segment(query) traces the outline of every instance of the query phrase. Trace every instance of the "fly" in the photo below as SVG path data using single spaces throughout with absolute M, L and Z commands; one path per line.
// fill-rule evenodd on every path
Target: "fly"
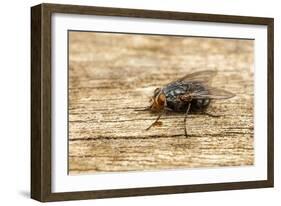
M 189 74 L 179 79 L 168 84 L 161 88 L 156 88 L 150 100 L 151 104 L 143 110 L 148 110 L 159 113 L 158 117 L 156 119 L 146 130 L 149 130 L 152 126 L 157 125 L 158 120 L 159 120 L 165 111 L 171 111 L 183 113 L 185 114 L 184 119 L 184 126 L 185 124 L 184 133 L 187 138 L 187 133 L 186 120 L 189 113 L 197 113 L 206 114 L 212 116 L 218 116 L 206 112 L 206 111 L 212 100 L 228 99 L 236 96 L 232 93 L 221 89 L 212 87 L 210 86 L 212 78 L 218 73 L 215 71 L 207 70 L 205 71 L 201 71 Z

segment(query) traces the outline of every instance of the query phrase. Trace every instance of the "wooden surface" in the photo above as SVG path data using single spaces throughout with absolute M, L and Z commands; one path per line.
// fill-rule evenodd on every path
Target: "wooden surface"
M 253 40 L 240 40 L 158 36 L 140 35 L 108 34 L 88 32 L 69 32 L 69 174 L 90 173 L 101 171 L 120 171 L 153 170 L 179 168 L 210 167 L 250 165 L 254 164 L 253 130 Z M 162 124 L 148 131 L 144 131 L 158 115 L 145 111 L 134 111 L 148 105 L 149 96 L 156 87 L 160 87 L 188 73 L 207 69 L 214 69 L 218 71 L 212 85 L 235 93 L 237 97 L 227 100 L 213 102 L 209 110 L 210 112 L 223 115 L 217 118 L 201 115 L 190 115 L 187 121 L 189 139 L 184 136 L 183 114 L 173 113 L 168 113 L 161 118 Z

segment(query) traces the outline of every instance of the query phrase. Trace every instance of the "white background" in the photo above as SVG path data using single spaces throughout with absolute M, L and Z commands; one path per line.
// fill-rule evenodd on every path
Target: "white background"
M 41 3 L 40 1 L 31 0 L 27 2 L 23 1 L 14 1 L 10 0 L 1 2 L 0 63 L 0 92 L 1 96 L 0 103 L 0 131 L 1 135 L 0 161 L 1 165 L 0 176 L 0 201 L 1 205 L 39 205 L 38 202 L 29 199 L 30 169 L 30 62 L 30 6 Z M 281 76 L 279 68 L 280 68 L 281 51 L 280 47 L 281 27 L 281 19 L 280 6 L 276 0 L 259 1 L 241 0 L 214 0 L 210 1 L 196 0 L 167 0 L 163 1 L 149 0 L 96 1 L 92 0 L 68 1 L 45 1 L 47 2 L 80 4 L 102 6 L 122 7 L 148 9 L 168 10 L 192 12 L 215 13 L 237 15 L 268 16 L 275 18 L 275 121 L 275 189 L 265 189 L 245 190 L 199 193 L 170 195 L 123 198 L 119 198 L 102 200 L 95 200 L 49 203 L 46 205 L 120 205 L 124 206 L 129 205 L 142 205 L 146 204 L 155 205 L 229 205 L 280 205 L 281 195 L 281 168 L 280 164 L 281 158 L 280 124 L 280 107 L 281 101 L 280 97 Z
M 80 15 L 58 14 L 54 14 L 52 20 L 52 39 L 53 43 L 52 48 L 52 72 L 53 84 L 52 109 L 52 153 L 56 155 L 52 155 L 52 192 L 84 191 L 89 190 L 145 187 L 176 185 L 181 185 L 198 184 L 220 182 L 234 182 L 256 180 L 264 180 L 267 176 L 267 142 L 266 138 L 267 132 L 267 99 L 263 97 L 267 96 L 267 30 L 266 26 L 261 26 L 213 23 L 193 22 L 158 20 L 138 19 L 114 17 L 104 17 Z M 168 170 L 159 172 L 159 171 L 124 173 L 113 173 L 86 175 L 68 175 L 67 156 L 68 133 L 67 121 L 67 31 L 69 30 L 100 31 L 110 31 L 161 34 L 188 35 L 196 36 L 204 34 L 205 36 L 214 37 L 250 38 L 255 39 L 254 75 L 256 84 L 254 89 L 255 91 L 255 116 L 254 120 L 255 124 L 254 132 L 255 136 L 255 165 L 248 167 L 224 167 L 208 169 Z

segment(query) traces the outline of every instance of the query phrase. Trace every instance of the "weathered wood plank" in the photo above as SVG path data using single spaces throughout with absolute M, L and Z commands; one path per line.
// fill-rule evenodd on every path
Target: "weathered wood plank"
M 182 136 L 144 139 L 133 139 L 129 138 L 121 139 L 98 139 L 86 141 L 71 141 L 70 146 L 77 149 L 70 152 L 70 163 L 72 173 L 79 173 L 82 167 L 84 172 L 105 171 L 121 171 L 129 170 L 152 169 L 195 167 L 231 166 L 247 165 L 252 163 L 253 154 L 248 151 L 251 151 L 252 138 L 245 138 L 240 135 L 232 135 L 221 138 L 217 136 L 195 136 L 188 139 Z
M 254 161 L 253 118 L 253 41 L 248 40 L 215 39 L 203 38 L 113 34 L 107 34 L 88 32 L 70 32 L 70 58 L 69 84 L 69 162 L 70 174 L 83 173 L 90 173 L 100 171 L 123 171 L 161 169 L 228 166 L 252 165 Z M 236 97 L 228 100 L 213 102 L 209 110 L 214 113 L 224 114 L 220 117 L 216 118 L 203 115 L 190 115 L 187 122 L 188 126 L 189 138 L 185 138 L 183 128 L 183 114 L 173 113 L 168 113 L 161 118 L 162 124 L 148 131 L 144 130 L 157 117 L 154 113 L 139 111 L 134 111 L 148 105 L 149 96 L 156 87 L 160 87 L 190 72 L 207 69 L 214 69 L 219 71 L 213 82 L 213 86 L 226 89 L 236 94 Z

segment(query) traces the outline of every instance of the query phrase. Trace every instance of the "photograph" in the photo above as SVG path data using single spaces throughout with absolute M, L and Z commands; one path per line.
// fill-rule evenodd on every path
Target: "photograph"
M 115 172 L 153 171 L 184 169 L 202 169 L 226 167 L 246 167 L 255 165 L 254 128 L 254 39 L 156 34 L 124 33 L 93 31 L 68 30 L 68 175 L 76 175 Z

